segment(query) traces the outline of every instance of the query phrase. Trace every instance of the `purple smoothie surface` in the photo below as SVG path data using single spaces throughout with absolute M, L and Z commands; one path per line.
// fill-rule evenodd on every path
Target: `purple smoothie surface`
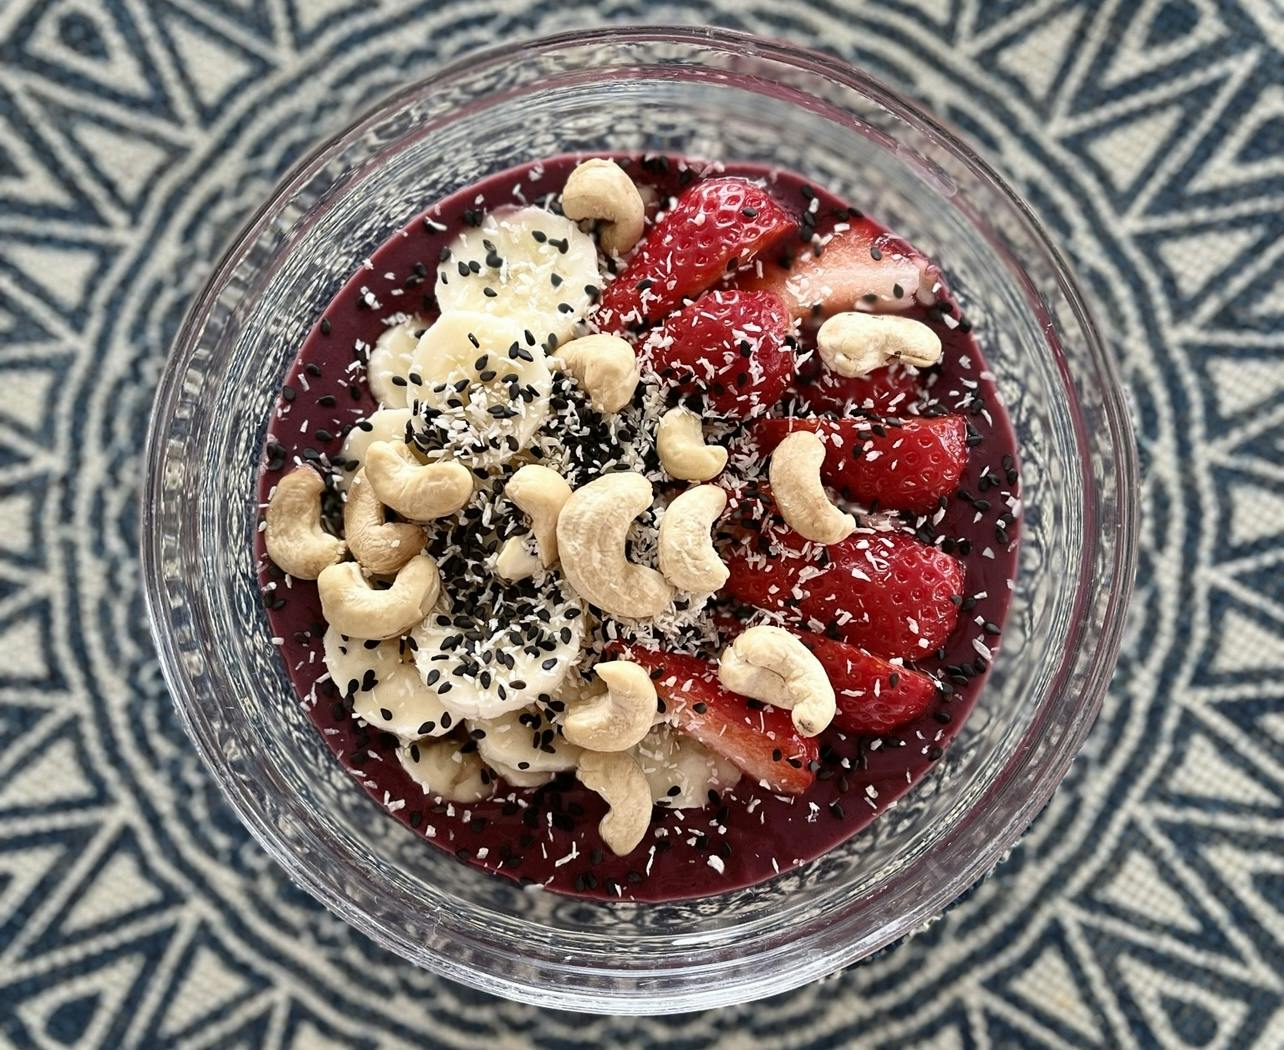
M 947 293 L 933 307 L 916 306 L 903 314 L 926 322 L 942 338 L 943 356 L 928 389 L 930 400 L 967 417 L 973 431 L 968 466 L 939 523 L 928 527 L 965 565 L 964 603 L 958 625 L 942 649 L 913 664 L 946 683 L 923 716 L 878 738 L 824 732 L 816 781 L 805 794 L 786 799 L 746 778 L 703 809 L 657 810 L 651 828 L 633 854 L 619 858 L 605 847 L 596 829 L 606 804 L 566 772 L 541 788 L 521 790 L 502 785 L 490 800 L 469 804 L 439 802 L 425 794 L 397 762 L 397 738 L 360 723 L 325 672 L 321 641 L 325 630 L 315 582 L 293 579 L 288 587 L 255 540 L 268 622 L 291 680 L 328 747 L 379 807 L 426 839 L 426 848 L 439 848 L 488 871 L 582 897 L 655 901 L 708 896 L 760 882 L 830 851 L 868 825 L 927 772 L 961 728 L 982 690 L 998 639 L 993 629 L 1004 622 L 1016 565 L 1018 527 L 1008 501 L 1017 497 L 1017 455 L 1013 433 L 969 324 Z M 567 155 L 496 174 L 429 207 L 381 246 L 369 260 L 354 259 L 354 274 L 315 322 L 289 372 L 268 427 L 258 493 L 260 504 L 295 462 L 329 463 L 353 424 L 378 408 L 366 385 L 359 347 L 373 345 L 393 313 L 415 313 L 434 318 L 433 279 L 441 251 L 478 210 L 542 200 L 559 191 L 579 158 Z M 779 200 L 801 212 L 813 195 L 819 199 L 818 233 L 848 215 L 848 204 L 797 175 L 750 164 L 719 164 L 720 173 L 765 180 Z M 695 177 L 696 162 L 620 155 L 616 159 L 639 184 L 654 186 L 663 201 Z

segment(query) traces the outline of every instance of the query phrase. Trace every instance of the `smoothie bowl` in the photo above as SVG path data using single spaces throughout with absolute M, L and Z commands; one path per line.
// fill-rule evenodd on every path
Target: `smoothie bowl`
M 1110 676 L 1132 573 L 1134 460 L 1116 383 L 1069 275 L 1021 205 L 968 149 L 885 88 L 827 58 L 734 34 L 636 30 L 543 41 L 474 57 L 391 99 L 303 163 L 235 242 L 187 319 L 159 393 L 150 439 L 144 542 L 150 608 L 168 679 L 190 734 L 241 818 L 292 877 L 348 921 L 409 959 L 487 990 L 548 1005 L 617 1012 L 694 1009 L 780 992 L 854 961 L 921 925 L 990 868 L 1054 790 L 1088 729 Z

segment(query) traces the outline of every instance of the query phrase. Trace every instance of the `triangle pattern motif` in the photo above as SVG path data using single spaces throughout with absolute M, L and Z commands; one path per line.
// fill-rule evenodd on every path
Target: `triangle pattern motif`
M 1052 94 L 1067 67 L 1086 20 L 1086 11 L 1075 4 L 1068 4 L 1058 10 L 1050 11 L 1030 28 L 1016 34 L 992 48 L 987 57 L 1003 75 L 1013 82 L 1041 113 L 1048 110 Z
M 0 40 L 0 65 L 10 63 L 55 83 L 66 84 L 93 96 L 99 96 L 167 118 L 175 114 L 143 35 L 130 12 L 130 5 L 89 0 L 62 0 L 58 2 L 33 4 L 5 39 Z
M 235 91 L 252 80 L 264 77 L 270 65 L 262 58 L 204 22 L 196 20 L 187 9 L 169 4 L 166 0 L 151 0 L 157 28 L 181 73 L 193 103 L 204 121 L 216 119 Z
M 55 951 L 71 943 L 83 942 L 91 938 L 115 935 L 132 923 L 154 915 L 177 902 L 177 895 L 153 871 L 132 831 L 124 830 L 111 842 L 74 890 L 70 892 L 63 907 L 51 920 L 31 950 L 33 954 Z
M 178 1046 L 195 1034 L 220 1024 L 247 1001 L 260 993 L 267 982 L 264 976 L 233 956 L 207 924 L 201 923 L 174 968 L 170 983 L 162 997 L 162 1007 L 153 1019 L 145 1043 Z
M 1041 1025 L 1077 1043 L 1087 1042 L 1094 1045 L 1102 1041 L 1103 1033 L 1109 1030 L 1101 1007 L 1092 996 L 1083 980 L 1083 967 L 1062 927 L 1056 927 L 1050 936 L 1046 935 L 1015 961 L 995 975 L 989 985 L 1016 1001 Z
M 774 1045 L 802 1031 L 829 1045 L 940 1050 L 1275 1046 L 1283 1018 L 1277 961 L 1284 952 L 1284 570 L 1284 365 L 1284 0 L 796 0 L 578 4 L 475 0 L 0 0 L 0 579 L 0 1047 L 271 1050 L 456 1045 Z M 226 241 L 309 149 L 388 91 L 483 44 L 628 21 L 693 21 L 697 18 L 814 46 L 885 79 L 953 124 L 1006 179 L 1073 265 L 1128 390 L 1143 456 L 1139 578 L 1118 674 L 1082 757 L 1012 854 L 928 930 L 823 983 L 736 1011 L 598 1022 L 505 1004 L 402 965 L 287 881 L 239 823 L 189 745 L 167 696 L 143 609 L 137 553 L 147 405 L 185 311 Z M 803 156 L 803 125 L 757 131 Z M 645 142 L 655 114 L 621 130 Z M 1079 361 L 1073 340 L 1062 342 L 1074 375 Z M 1027 535 L 1054 518 L 1030 514 Z M 1056 466 L 1027 455 L 1032 472 Z

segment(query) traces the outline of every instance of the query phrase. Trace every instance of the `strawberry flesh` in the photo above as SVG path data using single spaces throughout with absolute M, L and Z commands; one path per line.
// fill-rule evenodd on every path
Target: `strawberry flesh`
M 814 764 L 818 759 L 819 743 L 798 734 L 787 711 L 769 707 L 751 707 L 747 699 L 723 688 L 718 682 L 716 666 L 696 657 L 631 647 L 622 649 L 625 656 L 649 670 L 657 691 L 678 729 L 724 757 L 756 781 L 764 782 L 774 791 L 795 795 L 805 792 L 815 780 Z
M 861 648 L 816 634 L 803 632 L 798 636 L 822 664 L 835 691 L 837 708 L 832 726 L 850 733 L 879 734 L 913 721 L 926 711 L 937 694 L 936 682 L 926 674 L 879 658 Z
M 661 377 L 686 393 L 703 393 L 710 408 L 719 414 L 746 419 L 761 413 L 780 401 L 795 375 L 796 359 L 792 347 L 786 343 L 792 324 L 780 298 L 772 293 L 727 290 L 707 292 L 652 331 L 643 349 L 643 356 Z
M 794 318 L 823 317 L 848 310 L 903 311 L 920 302 L 931 303 L 933 278 L 928 262 L 901 239 L 882 230 L 868 219 L 861 219 L 822 243 L 820 252 L 808 247 L 794 257 L 779 255 L 763 263 L 761 274 L 747 274 L 737 281 L 738 286 L 756 290 L 770 290 L 782 295 Z
M 827 448 L 821 478 L 844 495 L 867 506 L 925 514 L 933 510 L 940 499 L 956 491 L 968 458 L 966 421 L 960 415 L 890 421 L 781 418 L 759 420 L 754 427 L 761 455 L 767 456 L 789 432 L 803 429 L 821 434 Z
M 813 357 L 800 367 L 792 389 L 797 396 L 801 408 L 811 413 L 833 412 L 844 415 L 856 410 L 885 415 L 899 415 L 916 402 L 920 393 L 917 371 L 902 364 L 894 364 L 859 377 L 845 377 L 825 366 L 818 357 Z
M 672 209 L 657 221 L 616 279 L 605 290 L 596 319 L 604 330 L 617 331 L 634 326 L 644 327 L 664 317 L 685 299 L 693 297 L 707 289 L 729 272 L 750 262 L 759 252 L 797 229 L 797 222 L 767 190 L 743 178 L 708 178 L 689 187 L 677 200 Z
M 823 548 L 822 562 L 795 555 L 802 542 L 769 543 L 769 553 L 740 551 L 726 558 L 731 575 L 724 590 L 739 601 L 812 624 L 831 625 L 841 640 L 886 658 L 918 659 L 942 645 L 957 623 L 959 609 L 953 602 L 963 593 L 964 569 L 956 558 L 902 533 L 856 533 L 840 543 Z

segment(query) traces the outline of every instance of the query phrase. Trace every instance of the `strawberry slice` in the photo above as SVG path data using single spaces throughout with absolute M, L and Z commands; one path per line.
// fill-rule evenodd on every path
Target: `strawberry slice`
M 769 611 L 779 611 L 810 624 L 832 625 L 842 640 L 886 658 L 920 658 L 942 645 L 957 623 L 959 610 L 952 600 L 962 594 L 965 570 L 956 558 L 902 533 L 854 534 L 840 543 L 818 550 L 820 561 L 791 555 L 790 544 L 769 553 L 741 551 L 726 558 L 731 575 L 724 590 L 736 599 Z
M 673 715 L 677 728 L 728 759 L 754 780 L 766 783 L 773 791 L 796 795 L 805 792 L 815 780 L 813 764 L 818 760 L 818 741 L 799 736 L 787 711 L 769 707 L 751 707 L 746 699 L 723 688 L 718 682 L 716 666 L 695 657 L 630 647 L 622 649 L 627 657 L 647 668 L 667 711 Z
M 785 344 L 792 325 L 781 298 L 768 292 L 710 291 L 670 317 L 649 335 L 642 353 L 659 375 L 687 393 L 704 393 L 709 406 L 718 413 L 744 419 L 758 414 L 780 401 L 794 376 L 797 362 L 792 347 Z
M 845 377 L 825 366 L 818 356 L 814 356 L 801 365 L 792 389 L 797 394 L 801 409 L 814 414 L 829 412 L 845 415 L 855 410 L 885 415 L 899 415 L 916 402 L 920 392 L 916 370 L 902 364 L 895 364 L 858 377 Z
M 937 694 L 936 682 L 927 675 L 877 657 L 861 648 L 805 631 L 798 636 L 822 664 L 835 691 L 837 708 L 833 723 L 836 728 L 853 733 L 879 734 L 916 719 L 926 711 Z
M 781 293 L 794 317 L 822 317 L 849 310 L 903 311 L 920 302 L 931 304 L 933 279 L 928 261 L 903 241 L 867 219 L 861 219 L 823 241 L 819 251 L 809 247 L 795 257 L 779 256 L 763 265 L 761 275 L 749 274 L 736 281 L 739 287 Z
M 759 420 L 753 429 L 764 457 L 791 431 L 806 430 L 820 433 L 827 447 L 822 470 L 823 479 L 849 498 L 868 506 L 921 513 L 933 511 L 939 499 L 956 491 L 968 458 L 966 422 L 960 415 L 929 418 L 909 418 L 901 421 L 853 419 L 838 420 L 785 418 Z
M 696 296 L 732 270 L 751 261 L 758 252 L 797 229 L 797 224 L 770 192 L 744 179 L 724 177 L 706 179 L 691 186 L 678 198 L 673 208 L 656 222 L 617 278 L 605 290 L 596 319 L 603 330 L 614 331 L 637 325 L 644 326 L 665 316 L 684 299 Z

